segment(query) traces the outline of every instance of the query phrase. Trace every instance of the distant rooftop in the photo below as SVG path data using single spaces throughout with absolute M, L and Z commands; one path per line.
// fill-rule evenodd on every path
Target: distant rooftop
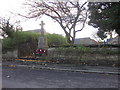
M 25 32 L 41 32 L 41 30 L 39 29 L 35 29 L 33 30 L 29 30 Z
M 35 29 L 33 30 L 29 30 L 25 32 L 32 32 L 41 33 L 41 29 Z M 44 32 L 46 33 L 45 29 Z
M 75 39 L 74 45 L 75 44 L 76 45 L 80 44 L 81 45 L 88 45 L 97 44 L 99 43 L 89 37 L 86 38 L 79 38 Z

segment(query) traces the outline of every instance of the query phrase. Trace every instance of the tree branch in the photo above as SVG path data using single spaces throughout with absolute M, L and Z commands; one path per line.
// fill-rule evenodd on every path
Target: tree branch
M 83 14 L 82 16 L 82 12 L 86 9 L 84 9 L 84 5 L 88 2 L 86 2 L 80 6 L 79 2 L 74 3 L 69 1 L 70 2 L 67 2 L 56 0 L 56 2 L 54 1 L 50 1 L 52 2 L 45 0 L 38 0 L 36 1 L 32 1 L 34 2 L 33 5 L 29 5 L 32 7 L 30 12 L 29 15 L 30 16 L 23 16 L 27 18 L 32 18 L 39 17 L 43 15 L 49 16 L 51 18 L 57 22 L 61 26 L 64 31 L 66 35 L 69 40 L 71 39 L 74 40 L 76 32 L 78 32 L 79 30 L 76 31 L 74 30 L 77 28 L 75 28 L 78 22 L 83 22 L 83 24 L 82 29 L 80 29 L 81 31 L 83 29 L 87 18 L 87 14 L 85 18 Z M 84 19 L 84 23 L 83 21 Z
M 87 10 L 85 19 L 83 23 L 83 25 L 81 29 L 74 32 L 78 32 L 82 30 L 83 30 L 83 29 L 85 25 L 86 19 L 87 21 L 87 17 L 88 13 L 87 15 L 88 10 Z

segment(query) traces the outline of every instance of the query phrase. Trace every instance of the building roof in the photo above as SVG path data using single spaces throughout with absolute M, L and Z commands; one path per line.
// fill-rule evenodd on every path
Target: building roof
M 41 32 L 41 29 L 35 29 L 33 30 L 29 30 L 26 32 Z
M 89 38 L 79 38 L 75 39 L 74 45 L 75 44 L 76 45 L 80 44 L 81 45 L 91 45 L 95 44 L 95 45 L 99 43 L 94 40 L 88 37 Z
M 25 32 L 32 32 L 41 33 L 41 29 L 35 29 L 33 30 L 29 30 Z M 45 29 L 44 32 L 46 33 Z

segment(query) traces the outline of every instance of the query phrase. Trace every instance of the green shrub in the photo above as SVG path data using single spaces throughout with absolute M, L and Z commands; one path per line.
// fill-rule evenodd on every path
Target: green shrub
M 10 49 L 14 48 L 12 47 L 15 46 L 15 44 L 16 44 L 12 38 L 5 38 L 4 40 L 3 38 L 2 48 L 6 48 Z
M 8 50 L 17 48 L 18 45 L 23 43 L 30 42 L 32 43 L 33 42 L 38 39 L 39 35 L 40 34 L 29 32 L 20 32 L 18 31 L 13 33 L 13 37 L 8 37 L 3 39 L 3 40 L 2 46 L 3 52 Z
M 16 32 L 13 34 L 13 38 L 17 44 L 23 43 L 26 42 L 30 42 L 34 40 L 37 40 L 39 36 L 39 34 L 38 33 L 28 32 Z
M 18 31 L 13 33 L 13 37 L 8 37 L 3 39 L 3 45 L 2 43 L 3 49 L 3 50 L 14 49 L 19 45 L 23 43 L 28 43 L 26 42 L 32 43 L 36 41 L 37 43 L 38 40 L 38 36 L 39 38 L 40 34 L 33 32 L 35 33 L 31 32 L 20 32 Z M 59 46 L 66 45 L 67 44 L 67 40 L 64 36 L 57 34 L 46 34 L 45 37 L 46 37 L 48 42 L 48 46 Z
M 67 39 L 61 35 L 57 34 L 48 34 L 46 35 L 48 42 L 48 46 L 61 46 L 67 44 Z

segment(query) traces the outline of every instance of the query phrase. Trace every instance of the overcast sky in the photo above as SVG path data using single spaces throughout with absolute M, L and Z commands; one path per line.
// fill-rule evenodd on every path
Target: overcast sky
M 24 8 L 23 7 L 23 2 L 26 0 L 0 0 L 0 17 L 10 17 L 14 20 L 15 18 L 15 20 L 19 19 L 23 21 L 21 21 L 21 25 L 23 28 L 23 30 L 30 30 L 37 29 L 41 28 L 39 24 L 40 24 L 41 20 L 43 20 L 45 24 L 45 25 L 44 27 L 47 32 L 51 33 L 55 33 L 65 35 L 63 31 L 59 25 L 60 24 L 55 23 L 52 19 L 45 16 L 42 18 L 38 20 L 33 19 L 27 20 L 26 20 L 22 18 L 22 19 L 19 17 L 11 14 L 10 12 L 25 13 L 23 9 L 26 9 Z M 97 29 L 96 29 L 91 26 L 86 25 L 84 29 L 81 31 L 77 33 L 76 38 L 80 38 L 89 37 L 93 38 L 93 35 L 95 35 L 97 31 Z

